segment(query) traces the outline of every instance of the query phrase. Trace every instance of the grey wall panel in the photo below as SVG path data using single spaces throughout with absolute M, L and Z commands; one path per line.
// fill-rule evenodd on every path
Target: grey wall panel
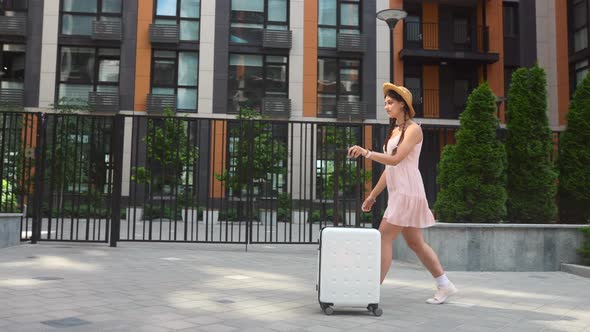
M 216 15 L 215 22 L 215 39 L 214 64 L 213 113 L 227 113 L 228 97 L 228 78 L 229 56 L 228 51 L 230 13 L 230 1 L 217 1 L 215 11 Z
M 43 29 L 43 16 L 44 0 L 29 0 L 29 9 L 27 27 L 27 38 L 25 66 L 24 95 L 24 107 L 39 107 L 39 92 L 40 84 L 42 37 Z
M 120 101 L 120 108 L 123 110 L 134 110 L 135 77 L 136 65 L 137 24 L 138 12 L 138 0 L 125 0 L 123 3 L 123 37 L 121 47 L 119 90 L 121 98 Z
M 365 35 L 367 39 L 367 51 L 364 55 L 362 65 L 362 100 L 367 104 L 367 113 L 364 118 L 371 119 L 376 119 L 376 103 L 375 99 L 376 83 L 376 37 L 377 28 L 376 27 L 376 15 L 377 7 L 375 1 L 367 1 L 363 2 L 362 17 L 362 31 Z
M 519 3 L 519 19 L 520 51 L 520 65 L 526 67 L 532 67 L 537 61 L 537 49 L 536 26 L 536 15 L 530 15 L 536 12 L 535 4 L 535 0 L 521 0 Z

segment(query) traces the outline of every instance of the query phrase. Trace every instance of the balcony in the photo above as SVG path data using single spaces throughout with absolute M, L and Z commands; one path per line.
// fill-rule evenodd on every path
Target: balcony
M 0 35 L 21 36 L 26 36 L 26 26 L 27 20 L 26 16 L 0 16 Z
M 291 109 L 291 100 L 287 98 L 273 97 L 267 97 L 262 99 L 261 107 L 262 109 L 262 114 L 267 115 L 272 118 L 284 118 L 288 119 L 290 117 Z
M 363 34 L 351 34 L 339 33 L 337 36 L 337 52 L 347 52 L 362 53 L 366 52 L 367 46 L 367 37 Z
M 92 39 L 97 40 L 107 40 L 122 41 L 122 23 L 115 21 L 93 21 L 92 28 Z
M 401 58 L 415 60 L 418 62 L 438 62 L 442 61 L 461 62 L 470 62 L 491 64 L 499 60 L 499 56 L 497 53 L 489 53 L 489 28 L 486 26 L 478 26 L 476 30 L 464 22 L 432 23 L 420 22 L 404 22 L 404 48 L 400 53 Z
M 276 30 L 264 29 L 262 33 L 262 44 L 264 48 L 291 49 L 292 45 L 292 31 L 288 30 Z
M 151 24 L 149 28 L 149 36 L 151 44 L 179 44 L 179 26 L 175 24 Z
M 12 89 L 4 88 L 0 90 L 0 106 L 17 107 L 23 107 L 24 103 L 24 89 Z
M 109 112 L 118 112 L 120 107 L 119 102 L 119 94 L 115 92 L 90 92 L 88 96 L 88 103 L 92 110 L 98 111 Z
M 339 100 L 336 107 L 337 111 L 337 119 L 345 121 L 363 121 L 366 113 L 367 107 L 366 103 L 353 101 L 341 101 Z
M 176 95 L 168 95 L 152 94 L 148 94 L 147 99 L 146 108 L 148 112 L 162 112 L 166 109 L 169 108 L 175 111 L 177 104 L 177 100 Z

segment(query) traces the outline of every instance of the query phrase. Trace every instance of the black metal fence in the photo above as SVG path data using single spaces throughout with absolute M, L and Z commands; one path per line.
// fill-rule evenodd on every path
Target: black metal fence
M 383 194 L 370 214 L 360 212 L 358 207 L 383 170 L 380 164 L 346 158 L 347 147 L 357 144 L 381 150 L 388 125 L 375 124 L 256 120 L 212 119 L 189 117 L 124 115 L 104 116 L 74 114 L 0 113 L 1 212 L 25 211 L 22 220 L 22 240 L 105 242 L 116 245 L 117 241 L 145 241 L 251 243 L 316 243 L 320 228 L 327 225 L 365 227 L 378 227 L 387 200 Z M 424 136 L 420 165 L 429 203 L 434 204 L 438 190 L 436 183 L 436 168 L 443 146 L 454 141 L 456 127 L 422 125 Z

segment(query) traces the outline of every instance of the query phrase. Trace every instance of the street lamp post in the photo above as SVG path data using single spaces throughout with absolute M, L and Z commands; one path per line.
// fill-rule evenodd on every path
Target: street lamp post
M 385 21 L 388 25 L 390 30 L 390 82 L 394 84 L 394 50 L 393 46 L 394 42 L 394 28 L 398 21 L 403 19 L 407 16 L 407 12 L 399 9 L 385 9 L 380 11 L 376 14 L 378 19 Z

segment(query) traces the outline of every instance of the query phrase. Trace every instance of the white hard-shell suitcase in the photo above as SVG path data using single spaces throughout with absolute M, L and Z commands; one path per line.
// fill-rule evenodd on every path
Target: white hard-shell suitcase
M 382 314 L 382 309 L 378 307 L 380 296 L 380 246 L 381 236 L 377 229 L 337 227 L 324 227 L 320 233 L 320 242 L 318 260 L 318 282 L 316 288 L 318 292 L 318 300 L 324 313 L 330 315 L 334 312 L 333 307 L 359 307 L 366 308 L 378 317 Z

